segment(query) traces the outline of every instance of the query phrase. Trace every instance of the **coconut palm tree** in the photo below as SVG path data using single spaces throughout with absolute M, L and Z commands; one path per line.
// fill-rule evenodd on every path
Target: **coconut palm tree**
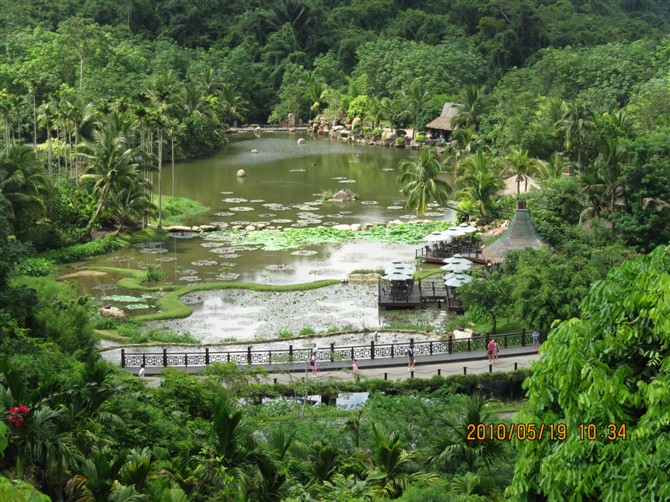
M 531 175 L 536 173 L 538 164 L 536 159 L 529 157 L 527 149 L 514 149 L 505 159 L 507 165 L 507 169 L 506 173 L 516 175 L 517 189 L 517 194 L 520 194 L 520 185 L 523 181 L 525 185 L 525 193 L 528 189 L 528 177 Z
M 418 117 L 421 112 L 430 99 L 430 95 L 425 90 L 420 80 L 414 80 L 406 90 L 399 91 L 398 96 L 400 101 L 403 105 L 406 114 L 410 117 L 413 129 L 412 139 L 414 139 L 416 133 Z
M 580 169 L 584 167 L 586 159 L 586 150 L 596 130 L 596 126 L 593 113 L 586 105 L 573 103 L 565 101 L 561 104 L 562 114 L 561 120 L 554 125 L 564 134 L 564 140 L 565 148 L 569 149 L 575 146 L 577 150 L 577 163 Z
M 24 214 L 31 218 L 39 218 L 45 214 L 44 195 L 50 192 L 50 181 L 43 167 L 36 158 L 34 150 L 26 146 L 12 146 L 4 150 L 0 162 L 0 191 L 11 205 L 10 221 L 16 226 L 20 224 L 20 215 Z
M 247 105 L 250 103 L 230 84 L 222 84 L 219 95 L 224 114 L 223 118 L 225 122 L 234 121 L 244 121 L 244 115 L 248 110 Z
M 540 178 L 546 180 L 553 179 L 557 179 L 563 176 L 565 169 L 571 165 L 569 160 L 565 158 L 563 153 L 555 152 L 550 156 L 548 161 L 538 161 L 537 172 Z
M 402 192 L 406 199 L 406 207 L 410 210 L 416 210 L 416 216 L 425 215 L 427 204 L 432 200 L 444 206 L 452 190 L 447 182 L 437 177 L 445 171 L 436 151 L 432 149 L 422 148 L 419 153 L 419 158 L 414 162 L 406 159 L 401 161 L 399 165 L 401 173 L 397 179 L 402 187 Z
M 494 198 L 504 187 L 501 164 L 490 154 L 485 154 L 481 149 L 474 154 L 464 158 L 459 164 L 458 169 L 461 174 L 456 179 L 457 199 L 474 205 L 485 220 L 491 214 Z
M 456 123 L 462 126 L 478 128 L 482 115 L 486 112 L 489 106 L 489 101 L 486 95 L 483 87 L 478 87 L 474 85 L 468 85 L 463 88 L 460 94 L 462 102 L 462 110 L 456 118 Z
M 11 140 L 12 113 L 19 104 L 19 98 L 15 95 L 7 91 L 7 89 L 3 89 L 0 93 L 0 113 L 2 116 L 3 121 L 4 143 L 5 152 L 7 152 L 10 146 Z
M 139 182 L 141 165 L 146 156 L 139 147 L 131 146 L 131 139 L 128 134 L 132 128 L 127 118 L 113 113 L 106 124 L 98 123 L 93 133 L 93 139 L 80 145 L 79 156 L 87 162 L 85 174 L 81 176 L 82 182 L 92 182 L 94 191 L 98 198 L 98 204 L 87 226 L 89 232 L 97 221 L 113 193 L 130 184 Z
M 608 137 L 601 142 L 599 154 L 595 161 L 594 166 L 607 187 L 610 196 L 609 211 L 614 212 L 617 197 L 619 193 L 622 167 L 628 163 L 629 153 L 628 149 L 623 145 L 617 137 Z

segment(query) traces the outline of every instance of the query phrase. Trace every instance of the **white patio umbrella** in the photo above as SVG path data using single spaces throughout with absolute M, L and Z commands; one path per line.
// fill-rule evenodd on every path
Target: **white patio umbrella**
M 394 281 L 407 281 L 413 278 L 412 274 L 405 271 L 394 271 L 396 272 L 388 273 L 382 277 L 384 279 Z
M 385 274 L 389 274 L 397 271 L 412 274 L 415 270 L 414 266 L 406 263 L 391 265 L 387 265 L 384 269 Z
M 449 275 L 452 276 L 444 281 L 444 282 L 447 287 L 459 287 L 464 284 L 470 282 L 475 279 L 473 277 L 463 273 L 455 273 Z
M 477 228 L 472 226 L 465 222 L 460 224 L 457 228 L 458 228 L 465 234 L 477 232 Z
M 450 236 L 447 235 L 443 232 L 436 231 L 426 236 L 423 240 L 427 242 L 436 242 L 448 240 Z
M 460 227 L 451 227 L 441 233 L 444 235 L 450 237 L 459 237 L 465 235 L 466 233 L 461 230 Z
M 452 260 L 448 263 L 441 267 L 442 270 L 454 272 L 463 272 L 468 270 L 472 267 L 472 263 L 468 260 L 462 259 L 464 260 Z
M 448 264 L 452 262 L 459 262 L 465 260 L 465 258 L 460 254 L 455 254 L 452 256 L 444 259 L 442 263 Z

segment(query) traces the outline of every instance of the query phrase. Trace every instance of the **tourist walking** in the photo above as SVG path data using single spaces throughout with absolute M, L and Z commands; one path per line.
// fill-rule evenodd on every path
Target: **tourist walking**
M 536 328 L 532 333 L 532 335 L 533 347 L 536 352 L 539 350 L 540 334 L 538 330 Z
M 138 374 L 139 378 L 144 378 L 145 372 L 145 366 L 143 362 L 140 367 L 139 372 Z
M 408 370 L 410 371 L 414 370 L 415 366 L 415 356 L 414 351 L 412 346 L 410 346 L 407 351 L 408 363 Z
M 498 363 L 498 357 L 500 349 L 500 348 L 496 339 L 494 342 L 494 362 Z
M 318 368 L 318 362 L 317 353 L 313 351 L 311 358 L 310 363 L 312 370 L 312 376 L 316 376 Z
M 357 359 L 353 359 L 352 370 L 354 377 L 354 381 L 357 382 L 359 381 L 359 369 Z
M 489 363 L 492 364 L 494 361 L 495 341 L 492 338 L 488 343 L 487 348 L 487 354 Z

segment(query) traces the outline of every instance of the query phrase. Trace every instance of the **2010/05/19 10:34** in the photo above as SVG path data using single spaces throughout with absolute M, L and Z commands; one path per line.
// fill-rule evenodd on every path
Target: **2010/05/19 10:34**
M 569 437 L 569 427 L 563 423 L 552 424 L 534 423 L 523 424 L 509 423 L 488 424 L 480 423 L 474 424 L 467 424 L 467 433 L 466 440 L 473 441 L 495 440 L 500 441 L 510 441 L 515 439 L 521 441 L 539 441 L 545 439 L 552 441 L 566 441 Z M 599 425 L 592 423 L 578 424 L 579 440 L 586 440 L 593 441 L 597 439 L 612 441 L 617 440 L 624 440 L 628 437 L 626 424 L 613 424 Z

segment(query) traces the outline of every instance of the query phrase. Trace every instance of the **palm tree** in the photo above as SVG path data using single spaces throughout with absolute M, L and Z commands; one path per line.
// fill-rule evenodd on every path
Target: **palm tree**
M 468 471 L 474 472 L 480 463 L 490 467 L 495 462 L 501 458 L 504 453 L 503 445 L 500 441 L 480 440 L 468 440 L 469 429 L 472 425 L 483 424 L 493 424 L 497 422 L 495 415 L 487 412 L 485 408 L 485 401 L 470 397 L 465 397 L 460 409 L 456 409 L 438 417 L 443 433 L 434 439 L 433 444 L 424 452 L 428 464 L 442 471 L 454 470 L 458 465 L 465 465 Z
M 559 131 L 563 132 L 565 148 L 569 149 L 574 145 L 577 149 L 577 163 L 580 169 L 584 167 L 586 152 L 587 147 L 596 129 L 593 113 L 586 105 L 572 103 L 565 101 L 561 104 L 562 113 L 562 117 L 560 121 L 555 124 Z
M 87 226 L 89 231 L 96 222 L 105 208 L 112 194 L 130 183 L 136 183 L 140 178 L 140 167 L 145 156 L 139 147 L 130 146 L 130 139 L 127 134 L 131 126 L 127 119 L 119 114 L 112 114 L 107 124 L 98 123 L 93 133 L 93 140 L 82 143 L 79 154 L 87 163 L 85 174 L 81 176 L 81 180 L 93 182 L 93 189 L 98 198 L 98 204 Z
M 11 204 L 10 220 L 17 226 L 20 214 L 26 214 L 33 218 L 38 218 L 45 214 L 44 195 L 50 191 L 50 183 L 46 172 L 35 156 L 35 151 L 26 146 L 12 146 L 4 150 L 0 163 L 0 191 Z
M 219 95 L 224 115 L 224 122 L 234 121 L 244 121 L 244 115 L 248 110 L 247 106 L 249 103 L 231 84 L 223 84 Z
M 325 100 L 327 93 L 325 92 L 327 87 L 323 82 L 319 80 L 312 77 L 308 83 L 306 91 L 309 99 L 310 107 L 310 113 L 309 117 L 311 121 L 311 112 L 314 111 L 316 112 L 315 116 L 318 115 L 318 111 L 322 106 Z
M 418 117 L 426 104 L 430 99 L 430 95 L 425 90 L 422 84 L 418 79 L 412 82 L 407 90 L 401 90 L 399 93 L 399 99 L 402 103 L 406 114 L 408 114 L 412 122 L 413 131 L 412 138 L 413 140 L 416 133 Z
M 427 204 L 432 200 L 444 206 L 452 190 L 447 182 L 437 177 L 445 170 L 436 151 L 432 149 L 422 148 L 419 153 L 419 158 L 414 162 L 405 159 L 400 162 L 399 167 L 401 171 L 398 180 L 402 187 L 402 193 L 407 198 L 406 207 L 410 210 L 416 210 L 416 216 L 425 215 Z
M 540 178 L 545 180 L 562 178 L 566 168 L 570 166 L 570 162 L 565 158 L 563 153 L 555 152 L 550 156 L 548 161 L 538 161 L 537 172 Z
M 0 113 L 2 116 L 3 121 L 4 143 L 5 152 L 7 152 L 10 146 L 11 140 L 11 117 L 14 110 L 18 105 L 19 101 L 18 97 L 4 89 L 0 93 Z
M 474 85 L 468 85 L 463 88 L 460 94 L 463 104 L 462 110 L 456 118 L 456 122 L 467 127 L 473 126 L 477 130 L 482 116 L 488 109 L 488 100 L 485 94 L 484 88 L 479 88 Z
M 601 144 L 601 149 L 594 166 L 600 175 L 606 185 L 610 195 L 610 203 L 609 208 L 610 212 L 614 212 L 616 200 L 620 186 L 621 170 L 624 165 L 628 162 L 629 152 L 627 148 L 622 144 L 617 137 L 607 137 Z
M 261 463 L 273 461 L 258 447 L 257 442 L 245 424 L 243 411 L 237 407 L 225 391 L 221 391 L 215 398 L 212 417 L 213 439 L 209 446 L 203 450 L 206 455 L 203 465 L 202 480 L 214 487 L 217 492 L 232 490 L 239 496 L 243 496 L 244 492 L 253 484 L 254 477 L 258 474 L 255 467 Z
M 492 205 L 494 198 L 500 190 L 504 188 L 504 183 L 501 174 L 502 170 L 499 163 L 491 154 L 485 154 L 482 150 L 478 150 L 476 154 L 468 156 L 459 163 L 458 169 L 462 174 L 456 178 L 457 193 L 456 198 L 476 206 L 479 213 L 485 220 L 492 211 Z
M 108 502 L 114 490 L 119 490 L 118 482 L 119 474 L 125 463 L 126 451 L 115 451 L 106 446 L 99 449 L 94 449 L 83 463 L 78 473 L 68 482 L 68 490 L 72 496 L 81 501 Z
M 528 151 L 524 149 L 515 149 L 505 159 L 507 163 L 508 171 L 506 172 L 516 175 L 517 189 L 517 194 L 520 194 L 520 185 L 523 180 L 525 183 L 525 193 L 528 189 L 528 177 L 537 171 L 537 160 L 528 156 Z
M 384 117 L 384 109 L 382 105 L 382 101 L 377 97 L 371 97 L 368 99 L 367 114 L 366 118 L 370 120 L 373 128 L 378 128 L 380 125 Z
M 608 206 L 610 200 L 607 181 L 603 177 L 601 172 L 597 170 L 595 166 L 582 171 L 579 177 L 579 181 L 582 186 L 581 192 L 584 195 L 586 208 L 580 213 L 580 225 L 588 220 L 596 221 L 600 220 L 601 215 Z
M 372 430 L 375 443 L 368 465 L 361 466 L 364 477 L 375 481 L 371 481 L 379 485 L 377 492 L 382 498 L 397 498 L 411 484 L 418 481 L 432 481 L 436 479 L 436 474 L 421 472 L 419 467 L 414 461 L 414 457 L 403 448 L 398 431 L 390 433 L 378 424 L 372 424 Z
M 162 228 L 162 175 L 163 145 L 163 135 L 165 130 L 170 124 L 170 116 L 174 115 L 175 105 L 175 98 L 174 91 L 177 81 L 176 74 L 172 71 L 154 77 L 149 88 L 149 95 L 152 101 L 153 107 L 149 116 L 150 125 L 157 131 L 157 147 L 158 195 L 159 199 L 158 206 L 158 227 Z M 208 94 L 218 86 L 218 80 L 215 72 L 211 68 L 200 75 L 202 82 L 201 86 Z

